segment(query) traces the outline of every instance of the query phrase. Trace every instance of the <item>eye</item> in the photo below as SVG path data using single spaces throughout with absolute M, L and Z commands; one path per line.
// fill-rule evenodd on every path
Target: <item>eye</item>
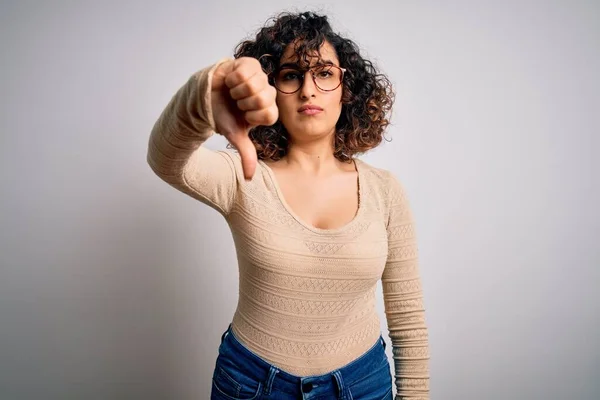
M 292 80 L 299 79 L 300 77 L 300 73 L 296 71 L 286 71 L 288 72 L 283 72 L 281 75 L 282 79 L 287 81 L 288 80 Z
M 327 70 L 328 71 L 321 71 L 317 73 L 317 76 L 320 78 L 328 78 L 334 74 L 331 71 Z

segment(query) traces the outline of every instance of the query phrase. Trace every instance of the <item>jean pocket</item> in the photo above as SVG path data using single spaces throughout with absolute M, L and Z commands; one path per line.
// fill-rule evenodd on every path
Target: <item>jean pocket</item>
M 262 383 L 254 381 L 245 376 L 238 375 L 233 371 L 227 371 L 225 367 L 217 365 L 212 381 L 212 389 L 211 400 L 217 399 L 238 400 L 258 400 L 262 387 Z
M 350 399 L 356 400 L 361 399 L 387 399 L 393 384 L 389 364 L 386 360 L 380 367 L 374 370 L 369 374 L 352 383 L 347 387 L 350 395 Z

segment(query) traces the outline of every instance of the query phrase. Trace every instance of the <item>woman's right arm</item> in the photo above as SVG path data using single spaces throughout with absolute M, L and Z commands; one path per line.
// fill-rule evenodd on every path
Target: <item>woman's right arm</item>
M 182 192 L 212 207 L 225 216 L 231 211 L 237 186 L 236 170 L 230 153 L 223 151 L 213 151 L 201 145 L 216 132 L 211 105 L 211 85 L 213 73 L 219 65 L 231 59 L 225 58 L 212 65 L 194 73 L 172 98 L 155 123 L 151 132 L 148 146 L 147 161 L 153 171 L 163 180 Z

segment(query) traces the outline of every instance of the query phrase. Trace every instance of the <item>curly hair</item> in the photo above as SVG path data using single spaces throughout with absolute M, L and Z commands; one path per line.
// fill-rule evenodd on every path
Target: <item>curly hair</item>
M 329 42 L 335 50 L 342 68 L 346 68 L 343 81 L 342 104 L 341 114 L 337 122 L 334 140 L 334 155 L 338 160 L 348 162 L 358 153 L 362 153 L 375 147 L 381 143 L 384 131 L 389 123 L 394 97 L 392 86 L 388 78 L 378 72 L 371 62 L 360 55 L 358 46 L 351 40 L 343 37 L 333 31 L 326 16 L 317 15 L 313 12 L 305 12 L 297 13 L 283 12 L 269 19 L 274 23 L 266 25 L 260 29 L 253 40 L 242 41 L 235 47 L 234 58 L 253 57 L 259 59 L 262 55 L 269 54 L 273 56 L 259 60 L 265 70 L 275 70 L 287 46 L 294 43 L 294 55 L 308 64 L 307 54 L 315 51 L 320 56 L 320 48 L 324 41 Z M 248 134 L 257 149 L 257 157 L 261 159 L 280 160 L 287 152 L 289 141 L 289 134 L 279 119 L 273 126 L 254 126 Z M 227 148 L 233 147 L 228 143 Z

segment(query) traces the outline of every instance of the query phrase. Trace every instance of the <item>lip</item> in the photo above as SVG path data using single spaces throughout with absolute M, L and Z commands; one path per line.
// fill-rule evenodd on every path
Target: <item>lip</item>
M 323 110 L 322 108 L 316 105 L 311 104 L 307 104 L 302 106 L 298 109 L 298 112 L 303 113 L 301 112 L 312 113 L 310 114 L 315 113 Z

